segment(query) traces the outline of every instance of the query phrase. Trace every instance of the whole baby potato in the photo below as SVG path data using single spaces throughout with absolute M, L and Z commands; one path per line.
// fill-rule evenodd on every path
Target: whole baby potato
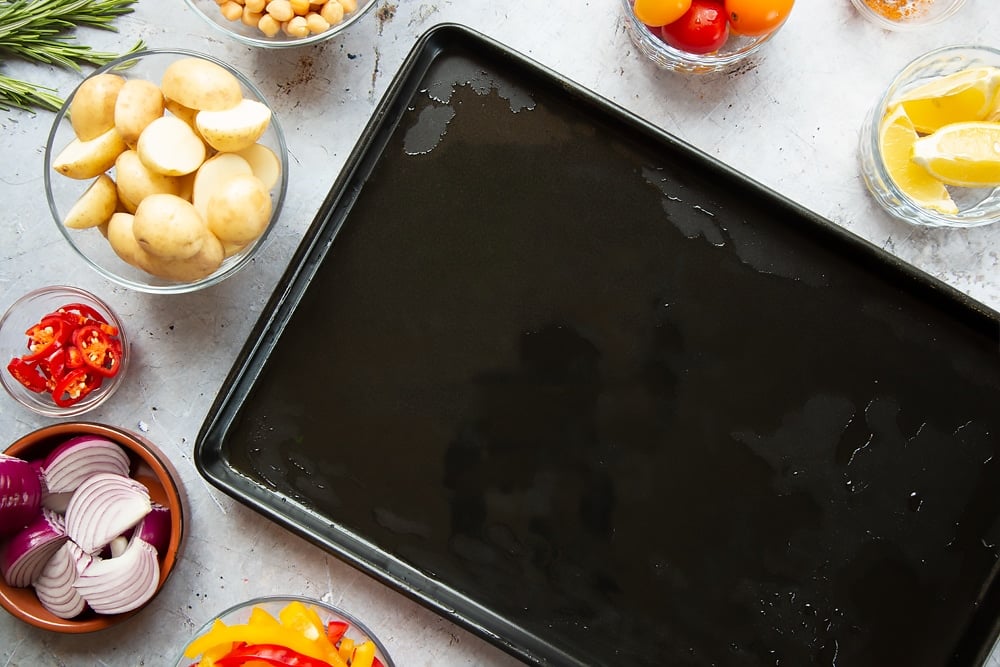
M 124 140 L 114 127 L 87 141 L 75 139 L 68 144 L 54 159 L 52 165 L 54 170 L 65 176 L 80 180 L 94 178 L 110 169 L 119 155 L 128 148 Z
M 242 89 L 238 80 L 233 74 L 219 64 L 199 58 L 181 58 L 169 65 L 163 75 L 160 86 L 164 96 L 192 109 L 218 111 L 235 107 L 243 98 Z
M 144 198 L 137 206 L 133 223 L 133 233 L 140 246 L 149 254 L 164 260 L 180 260 L 189 258 L 198 253 L 205 241 L 208 231 L 205 222 L 191 203 L 181 197 L 170 194 L 153 194 Z
M 134 267 L 145 270 L 148 263 L 148 254 L 139 244 L 134 233 L 134 216 L 126 212 L 116 212 L 111 217 L 107 225 L 106 236 L 115 254 L 124 261 Z
M 108 73 L 103 73 L 85 79 L 80 85 L 74 95 L 69 107 L 69 114 L 71 125 L 77 138 L 83 141 L 91 140 L 115 126 L 114 114 L 117 97 L 125 82 L 123 77 Z
M 68 211 L 63 222 L 66 227 L 74 229 L 85 229 L 93 227 L 98 227 L 108 222 L 110 218 L 115 211 L 118 203 L 118 196 L 114 180 L 106 174 L 100 174 Z
M 164 99 L 162 93 L 157 85 L 144 79 L 129 79 L 124 84 L 118 94 L 114 114 L 114 125 L 129 147 L 135 147 L 143 130 L 155 120 L 163 116 L 164 110 Z
M 207 212 L 208 229 L 224 243 L 242 245 L 257 239 L 267 227 L 272 211 L 272 203 L 269 191 L 258 177 L 251 175 L 239 175 L 229 179 L 210 197 Z
M 209 202 L 213 194 L 218 191 L 225 182 L 236 175 L 253 175 L 252 167 L 246 159 L 234 153 L 219 153 L 205 161 L 195 174 L 193 184 L 191 200 L 195 207 L 202 216 L 207 219 Z
M 123 152 L 116 160 L 115 167 L 117 195 L 123 207 L 129 212 L 134 213 L 139 203 L 146 197 L 152 194 L 164 193 L 182 196 L 185 189 L 185 184 L 181 177 L 165 175 L 149 169 L 140 159 L 137 151 L 132 148 Z

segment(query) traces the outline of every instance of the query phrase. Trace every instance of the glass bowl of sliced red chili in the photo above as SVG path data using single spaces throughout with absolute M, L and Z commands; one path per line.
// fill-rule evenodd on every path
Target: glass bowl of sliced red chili
M 119 317 L 109 305 L 95 295 L 76 287 L 59 285 L 40 288 L 26 294 L 12 304 L 0 320 L 0 347 L 4 355 L 0 382 L 15 401 L 39 414 L 52 417 L 65 417 L 79 415 L 104 403 L 119 387 L 124 377 L 129 358 L 129 342 Z
M 208 621 L 185 647 L 182 654 L 175 663 L 176 667 L 193 667 L 208 663 L 217 667 L 232 667 L 258 660 L 263 664 L 319 667 L 394 667 L 394 663 L 382 643 L 362 622 L 333 605 L 307 597 L 291 595 L 256 598 L 231 607 Z

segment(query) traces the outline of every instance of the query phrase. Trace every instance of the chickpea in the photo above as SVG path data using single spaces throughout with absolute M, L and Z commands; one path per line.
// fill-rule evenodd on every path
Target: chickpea
M 302 38 L 309 35 L 306 18 L 303 16 L 294 16 L 293 18 L 283 24 L 283 30 L 289 37 Z
M 331 26 L 339 24 L 343 19 L 344 15 L 344 11 L 343 7 L 338 0 L 331 0 L 321 7 L 320 16 Z
M 357 0 L 337 0 L 342 6 L 345 14 L 353 13 L 357 8 Z
M 305 16 L 309 12 L 310 0 L 289 0 L 293 13 L 298 16 Z
M 267 13 L 277 22 L 285 22 L 291 20 L 295 15 L 290 0 L 271 0 L 266 6 Z
M 308 29 L 311 34 L 318 34 L 326 31 L 331 27 L 329 22 L 316 12 L 311 12 L 305 16 Z
M 281 30 L 281 24 L 277 21 L 269 14 L 264 14 L 260 20 L 257 27 L 263 34 L 269 37 L 275 37 Z
M 241 19 L 244 24 L 251 27 L 257 27 L 264 14 L 261 12 L 254 12 L 245 6 Z
M 243 7 L 237 3 L 231 0 L 220 6 L 221 13 L 227 20 L 234 21 L 239 19 L 242 17 Z

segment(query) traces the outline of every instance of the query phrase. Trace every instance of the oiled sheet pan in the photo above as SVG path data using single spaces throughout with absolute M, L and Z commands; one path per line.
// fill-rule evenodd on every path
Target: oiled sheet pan
M 354 150 L 207 418 L 195 452 L 207 480 L 255 509 L 530 663 L 566 665 L 980 665 L 997 635 L 1000 520 L 1000 318 L 994 313 L 531 61 L 460 26 L 438 26 L 417 44 Z

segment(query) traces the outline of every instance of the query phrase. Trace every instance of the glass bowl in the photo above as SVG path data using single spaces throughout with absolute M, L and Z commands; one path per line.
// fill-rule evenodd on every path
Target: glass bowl
M 300 5 L 305 8 L 319 8 L 322 12 L 339 6 L 333 16 L 326 15 L 322 20 L 330 26 L 320 31 L 312 31 L 302 36 L 297 36 L 280 29 L 272 34 L 267 34 L 258 26 L 259 14 L 252 14 L 253 2 L 217 2 L 213 0 L 184 0 L 191 10 L 218 31 L 244 44 L 264 48 L 281 48 L 302 47 L 330 39 L 342 33 L 359 20 L 376 5 L 375 0 L 332 0 L 328 2 Z M 295 20 L 302 23 L 315 20 L 308 15 L 324 16 L 321 12 L 309 11 Z M 274 30 L 278 24 L 272 23 L 270 27 Z
M 632 42 L 643 55 L 664 70 L 695 74 L 704 74 L 733 71 L 745 62 L 779 31 L 784 23 L 764 35 L 756 36 L 737 35 L 731 32 L 723 46 L 716 51 L 705 54 L 692 53 L 675 48 L 666 42 L 651 28 L 638 19 L 633 11 L 634 0 L 620 0 L 625 29 Z
M 0 374 L 0 380 L 8 394 L 20 404 L 41 415 L 49 417 L 68 417 L 80 415 L 101 405 L 113 395 L 123 382 L 131 356 L 127 332 L 120 319 L 110 306 L 95 295 L 75 287 L 59 285 L 40 288 L 27 293 L 12 304 L 0 319 L 0 350 L 2 350 L 4 367 Z M 65 362 L 67 346 L 60 345 L 52 347 L 52 352 L 33 354 L 28 348 L 29 337 L 26 332 L 46 316 L 60 309 L 75 304 L 82 304 L 83 308 L 75 308 L 73 312 L 97 314 L 118 331 L 111 339 L 116 339 L 121 347 L 117 362 L 118 370 L 108 377 L 101 373 L 91 372 L 87 381 L 100 379 L 100 384 L 77 401 L 65 406 L 57 404 L 54 398 L 55 388 L 34 392 L 15 377 L 9 364 L 20 363 L 20 372 L 27 374 L 31 382 L 44 381 L 44 373 L 47 363 L 50 377 L 66 377 L 71 372 L 64 366 L 62 371 L 54 370 L 53 363 Z M 50 362 L 53 354 L 61 355 Z
M 88 436 L 106 439 L 118 444 L 127 454 L 129 465 L 129 475 L 148 489 L 150 500 L 168 510 L 169 535 L 163 540 L 158 553 L 159 580 L 154 594 L 142 605 L 130 611 L 117 614 L 99 614 L 88 608 L 76 617 L 68 619 L 55 615 L 40 602 L 33 588 L 11 586 L 0 576 L 0 605 L 13 616 L 34 627 L 65 634 L 77 634 L 93 632 L 116 626 L 140 612 L 160 592 L 173 571 L 182 550 L 187 529 L 186 524 L 188 512 L 187 499 L 180 482 L 180 476 L 167 457 L 153 444 L 135 433 L 105 424 L 69 421 L 43 427 L 20 437 L 5 449 L 4 455 L 32 462 L 41 461 L 56 447 L 73 437 Z
M 988 188 L 965 188 L 945 186 L 958 211 L 944 212 L 923 206 L 899 187 L 890 175 L 883 156 L 880 138 L 880 128 L 882 121 L 899 106 L 899 99 L 918 86 L 962 71 L 980 67 L 1000 67 L 1000 50 L 992 47 L 972 45 L 956 45 L 935 49 L 913 60 L 899 72 L 869 111 L 861 126 L 859 137 L 859 158 L 860 170 L 866 185 L 874 199 L 890 214 L 903 221 L 929 227 L 968 228 L 991 224 L 1000 221 L 1000 187 Z
M 304 652 L 320 651 L 313 642 L 305 639 L 305 629 L 314 627 L 325 635 L 331 622 L 346 623 L 345 640 L 336 647 L 343 651 L 350 652 L 346 645 L 348 640 L 355 648 L 369 641 L 374 649 L 374 658 L 384 667 L 394 667 L 394 663 L 380 640 L 361 622 L 351 615 L 332 605 L 308 597 L 290 595 L 261 597 L 242 602 L 222 612 L 204 624 L 197 632 L 192 640 L 185 645 L 175 663 L 176 667 L 188 667 L 197 663 L 200 657 L 215 650 L 224 653 L 231 649 L 233 642 L 245 641 L 249 644 L 280 643 L 282 636 L 293 636 L 297 646 L 285 646 Z M 218 622 L 230 627 L 241 626 L 234 635 L 223 637 L 220 645 L 212 640 L 210 634 Z M 274 626 L 275 619 L 282 626 L 266 636 L 261 632 L 252 632 L 263 625 Z M 266 612 L 266 624 L 250 616 Z M 350 664 L 362 664 L 363 660 L 353 663 L 345 658 L 341 659 Z M 218 659 L 221 655 L 213 654 L 213 658 Z M 300 629 L 293 631 L 287 629 L 291 627 Z M 321 652 L 311 657 L 321 657 Z
M 57 226 L 64 237 L 83 260 L 101 275 L 119 285 L 142 292 L 173 294 L 191 292 L 218 283 L 247 265 L 275 225 L 280 214 L 288 184 L 288 156 L 284 135 L 278 120 L 259 89 L 245 76 L 233 67 L 213 57 L 191 51 L 162 49 L 144 51 L 122 57 L 94 71 L 69 96 L 56 116 L 49 134 L 44 156 L 44 183 L 50 211 Z M 243 98 L 264 104 L 271 113 L 266 128 L 256 142 L 267 154 L 270 167 L 266 179 L 269 185 L 271 213 L 262 233 L 248 243 L 221 247 L 214 241 L 210 273 L 202 271 L 192 275 L 182 264 L 173 263 L 158 277 L 122 259 L 108 240 L 108 222 L 89 228 L 70 228 L 64 222 L 76 203 L 100 177 L 92 178 L 69 177 L 54 170 L 63 152 L 77 137 L 69 116 L 74 99 L 88 82 L 101 75 L 116 74 L 128 80 L 139 79 L 159 85 L 170 64 L 182 59 L 195 59 L 216 64 L 236 78 Z M 176 177 L 173 186 L 181 196 L 190 200 L 192 187 L 189 175 Z M 174 117 L 173 109 L 182 116 L 187 115 L 167 101 L 163 116 Z M 130 208 L 123 203 L 122 192 L 119 187 L 117 213 Z M 117 165 L 104 172 L 117 184 Z M 206 144 L 206 158 L 212 157 L 218 152 Z M 193 112 L 188 108 L 187 124 L 192 124 Z
M 851 0 L 859 14 L 873 23 L 885 29 L 902 31 L 923 28 L 940 23 L 958 11 L 965 4 L 965 0 Z

